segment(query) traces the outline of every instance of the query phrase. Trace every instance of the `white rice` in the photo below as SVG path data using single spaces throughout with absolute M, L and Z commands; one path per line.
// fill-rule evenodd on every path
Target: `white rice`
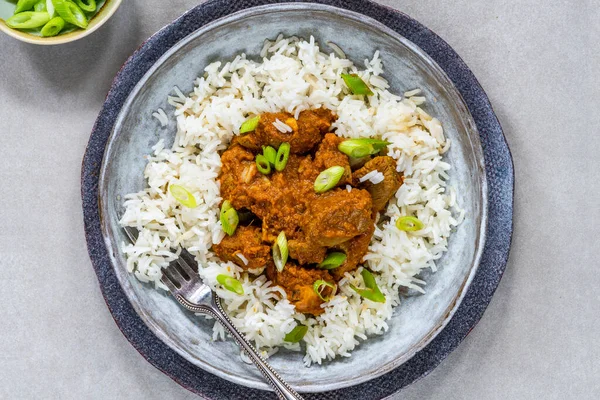
M 363 183 L 364 182 L 369 181 L 373 184 L 377 184 L 382 182 L 384 181 L 384 177 L 383 173 L 382 173 L 377 170 L 373 170 L 363 176 L 363 177 L 359 178 L 359 182 Z
M 281 132 L 284 133 L 289 133 L 293 131 L 292 127 L 291 127 L 278 119 L 276 119 L 275 122 L 272 123 L 273 126 Z
M 248 265 L 249 261 L 242 253 L 237 253 L 236 256 L 245 264 L 243 265 Z
M 199 264 L 199 274 L 220 296 L 233 322 L 266 356 L 275 353 L 280 346 L 299 351 L 305 347 L 304 361 L 307 366 L 340 356 L 349 357 L 353 349 L 369 336 L 385 333 L 394 308 L 400 304 L 399 288 L 404 287 L 423 292 L 424 282 L 417 277 L 423 269 L 436 270 L 436 262 L 447 249 L 447 238 L 465 216 L 456 203 L 456 193 L 446 187 L 451 167 L 441 156 L 450 148 L 440 123 L 419 107 L 425 99 L 414 89 L 400 96 L 389 92 L 378 51 L 362 68 L 339 56 L 341 49 L 330 54 L 322 53 L 312 37 L 308 41 L 280 36 L 274 41 L 265 41 L 259 61 L 249 60 L 244 53 L 227 62 L 216 62 L 206 66 L 204 75 L 196 80 L 193 90 L 187 97 L 175 87 L 175 95 L 167 98 L 178 126 L 173 145 L 168 149 L 161 140 L 154 148 L 144 172 L 148 185 L 144 191 L 127 195 L 121 224 L 135 227 L 141 232 L 136 244 L 123 244 L 128 269 L 139 279 L 165 289 L 160 282 L 162 269 L 179 256 L 174 249 L 183 246 L 195 256 Z M 287 111 L 296 116 L 303 110 L 321 107 L 331 108 L 339 117 L 332 126 L 336 134 L 347 138 L 378 137 L 390 142 L 387 153 L 397 161 L 397 170 L 404 174 L 404 182 L 384 213 L 389 218 L 377 227 L 365 261 L 386 298 L 386 303 L 374 303 L 359 296 L 348 284 L 362 286 L 361 268 L 346 275 L 340 282 L 338 294 L 324 306 L 324 313 L 316 317 L 296 313 L 282 289 L 271 284 L 265 276 L 256 276 L 229 262 L 223 262 L 209 250 L 224 237 L 218 216 L 221 199 L 217 179 L 221 166 L 219 152 L 225 149 L 247 117 L 265 112 Z M 340 76 L 343 72 L 357 74 L 370 84 L 374 94 L 368 97 L 351 95 Z M 195 196 L 198 206 L 192 209 L 182 207 L 166 190 L 170 183 L 181 184 Z M 396 218 L 407 215 L 417 216 L 426 225 L 419 232 L 402 232 L 395 227 Z M 244 294 L 238 295 L 223 289 L 216 281 L 216 276 L 223 273 L 233 276 L 243 282 Z M 282 339 L 297 323 L 306 324 L 309 328 L 302 345 L 285 343 Z M 225 339 L 223 328 L 215 323 L 213 337 Z M 367 179 L 377 182 L 383 178 L 376 173 Z M 157 117 L 162 125 L 167 125 L 159 110 Z M 290 127 L 280 121 L 279 128 Z
M 168 124 L 168 117 L 165 112 L 162 108 L 159 108 L 156 112 L 152 114 L 154 118 L 155 117 L 158 120 L 162 127 L 166 127 Z

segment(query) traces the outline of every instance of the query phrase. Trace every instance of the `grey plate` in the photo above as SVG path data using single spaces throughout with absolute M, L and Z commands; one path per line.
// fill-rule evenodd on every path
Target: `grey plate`
M 442 40 L 407 16 L 365 1 L 326 1 L 370 14 L 415 40 L 441 63 L 464 95 L 487 144 L 486 158 L 493 202 L 487 205 L 483 158 L 473 121 L 455 88 L 439 67 L 422 51 L 384 26 L 366 17 L 330 7 L 298 4 L 250 10 L 230 16 L 202 28 L 174 46 L 179 39 L 218 16 L 268 0 L 233 3 L 222 0 L 214 0 L 196 8 L 150 39 L 127 63 L 116 79 L 90 139 L 82 171 L 82 193 L 89 250 L 108 304 L 115 319 L 132 344 L 152 363 L 195 392 L 217 398 L 229 398 L 241 395 L 247 398 L 264 397 L 254 390 L 241 391 L 193 368 L 199 366 L 229 380 L 260 388 L 266 387 L 252 369 L 237 363 L 235 346 L 230 343 L 210 343 L 210 325 L 182 311 L 166 296 L 140 284 L 125 273 L 117 244 L 122 240 L 114 213 L 118 195 L 143 188 L 143 156 L 160 136 L 173 137 L 173 127 L 162 132 L 150 116 L 152 111 L 165 104 L 164 99 L 174 84 L 189 91 L 193 79 L 208 62 L 229 57 L 241 50 L 256 55 L 264 37 L 275 37 L 277 33 L 315 35 L 319 41 L 331 40 L 342 46 L 353 60 L 358 62 L 380 49 L 394 91 L 400 91 L 418 86 L 424 88 L 428 97 L 437 99 L 429 107 L 430 112 L 442 118 L 448 135 L 456 142 L 448 157 L 455 168 L 453 179 L 469 217 L 451 239 L 450 251 L 440 263 L 441 271 L 429 277 L 428 295 L 407 300 L 392 321 L 390 332 L 361 346 L 351 358 L 308 369 L 301 367 L 301 357 L 296 354 L 282 354 L 273 358 L 273 362 L 300 391 L 322 391 L 346 387 L 388 373 L 375 381 L 357 386 L 350 391 L 338 390 L 328 393 L 327 398 L 376 398 L 394 391 L 429 371 L 456 346 L 481 315 L 494 291 L 505 265 L 512 226 L 512 164 L 500 128 L 481 89 L 464 64 Z M 483 245 L 483 229 L 488 205 L 496 224 L 487 231 L 494 239 L 486 248 L 485 265 L 467 299 L 467 304 L 444 333 L 409 363 L 404 363 L 438 334 L 454 313 L 474 274 Z M 100 158 L 106 147 L 100 182 L 98 178 Z M 170 348 L 155 340 L 142 321 Z M 100 211 L 93 198 L 98 194 L 98 183 L 101 194 Z M 392 370 L 404 362 L 403 368 Z

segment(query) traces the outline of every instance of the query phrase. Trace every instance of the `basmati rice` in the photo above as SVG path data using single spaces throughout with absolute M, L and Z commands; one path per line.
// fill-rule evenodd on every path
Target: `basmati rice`
M 389 92 L 378 51 L 362 68 L 345 59 L 342 51 L 330 45 L 335 52 L 324 54 L 312 36 L 308 41 L 281 35 L 274 41 L 266 40 L 260 54 L 260 61 L 253 61 L 242 53 L 230 61 L 218 61 L 206 66 L 203 76 L 196 79 L 193 91 L 186 96 L 177 87 L 167 101 L 174 109 L 172 113 L 177 129 L 172 147 L 166 149 L 162 141 L 155 146 L 144 171 L 147 189 L 125 196 L 125 211 L 120 224 L 135 227 L 141 232 L 136 244 L 123 244 L 128 270 L 141 280 L 166 290 L 160 282 L 162 269 L 178 257 L 178 247 L 184 247 L 197 258 L 200 277 L 217 292 L 233 322 L 266 356 L 274 354 L 280 346 L 303 353 L 306 366 L 339 356 L 349 357 L 353 349 L 370 336 L 384 334 L 389 328 L 387 322 L 400 302 L 399 289 L 403 287 L 422 292 L 424 283 L 418 276 L 425 269 L 436 270 L 436 262 L 447 249 L 447 240 L 453 230 L 464 218 L 464 211 L 458 208 L 455 191 L 447 188 L 450 166 L 442 157 L 451 144 L 444 136 L 441 123 L 418 106 L 425 100 L 418 89 L 407 91 L 402 97 Z M 303 110 L 324 106 L 338 114 L 332 128 L 337 135 L 348 138 L 379 138 L 390 142 L 386 153 L 397 161 L 397 170 L 404 174 L 404 182 L 379 220 L 364 264 L 374 273 L 377 284 L 386 298 L 385 303 L 375 303 L 362 299 L 349 285 L 362 286 L 361 268 L 345 275 L 334 298 L 323 306 L 324 313 L 316 317 L 297 313 L 281 288 L 270 283 L 260 270 L 248 272 L 230 262 L 221 262 L 210 249 L 224 237 L 218 216 L 221 199 L 217 179 L 221 166 L 219 153 L 225 149 L 248 116 L 269 112 L 287 111 L 296 116 Z M 340 77 L 342 73 L 356 74 L 371 85 L 373 97 L 352 96 Z M 168 184 L 181 184 L 197 199 L 198 207 L 191 209 L 183 207 L 167 192 Z M 396 218 L 406 215 L 415 216 L 424 223 L 425 228 L 413 234 L 395 229 Z M 245 294 L 239 295 L 223 289 L 215 280 L 218 274 L 229 274 L 242 282 Z M 309 328 L 302 345 L 286 343 L 283 338 L 299 322 Z M 216 323 L 212 334 L 215 339 L 225 339 L 224 329 Z M 158 110 L 155 116 L 164 127 L 168 122 Z M 378 183 L 382 177 L 376 172 L 367 179 Z M 279 121 L 276 126 L 287 131 L 289 126 Z

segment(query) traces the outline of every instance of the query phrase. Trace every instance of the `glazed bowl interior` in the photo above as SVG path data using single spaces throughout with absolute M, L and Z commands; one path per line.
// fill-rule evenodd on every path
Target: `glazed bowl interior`
M 98 0 L 97 3 L 100 8 L 96 15 L 89 21 L 89 25 L 85 30 L 81 29 L 75 29 L 63 34 L 51 37 L 43 37 L 37 34 L 10 28 L 6 25 L 5 20 L 12 16 L 15 6 L 15 1 L 7 0 L 0 0 L 0 30 L 9 35 L 19 40 L 29 43 L 41 45 L 54 45 L 68 43 L 80 39 L 89 35 L 99 28 L 112 17 L 121 4 L 123 0 Z
M 281 351 L 271 358 L 272 365 L 297 389 L 303 391 L 326 391 L 349 386 L 372 379 L 405 362 L 439 333 L 457 308 L 476 270 L 482 248 L 486 219 L 486 183 L 479 137 L 472 119 L 456 89 L 438 66 L 413 44 L 374 20 L 348 11 L 315 4 L 287 4 L 249 9 L 214 22 L 191 34 L 166 53 L 148 72 L 133 90 L 120 113 L 105 153 L 100 180 L 100 204 L 105 241 L 112 259 L 113 267 L 128 298 L 142 319 L 159 338 L 192 363 L 230 381 L 257 388 L 268 389 L 259 372 L 240 361 L 238 348 L 232 341 L 218 342 L 212 341 L 212 322 L 186 312 L 168 295 L 140 282 L 126 272 L 124 255 L 120 252 L 121 244 L 127 240 L 118 224 L 118 215 L 124 195 L 144 188 L 144 158 L 160 138 L 172 143 L 177 127 L 173 118 L 164 129 L 151 114 L 159 108 L 172 111 L 165 101 L 175 85 L 185 93 L 192 91 L 194 79 L 203 74 L 204 67 L 215 60 L 229 60 L 242 51 L 256 60 L 265 38 L 274 38 L 280 33 L 308 38 L 312 35 L 329 52 L 324 43 L 329 40 L 339 45 L 354 62 L 360 65 L 378 49 L 392 92 L 399 93 L 420 87 L 429 101 L 424 109 L 442 121 L 446 134 L 452 141 L 452 147 L 445 158 L 452 166 L 450 184 L 457 189 L 459 204 L 466 210 L 466 218 L 450 239 L 449 250 L 438 263 L 439 272 L 425 275 L 427 294 L 404 299 L 389 323 L 389 331 L 384 335 L 372 338 L 358 346 L 350 358 L 344 358 L 307 368 L 303 366 L 301 353 Z

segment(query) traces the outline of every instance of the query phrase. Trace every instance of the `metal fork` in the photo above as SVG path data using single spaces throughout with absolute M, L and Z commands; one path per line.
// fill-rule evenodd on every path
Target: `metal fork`
M 243 349 L 273 388 L 280 399 L 285 400 L 302 400 L 301 396 L 284 381 L 280 376 L 265 360 L 234 325 L 222 307 L 219 297 L 212 291 L 210 287 L 202 282 L 197 272 L 191 265 L 197 265 L 192 255 L 183 248 L 177 260 L 171 262 L 167 268 L 163 270 L 161 281 L 170 291 L 177 301 L 185 308 L 193 312 L 209 315 L 217 320 L 224 326 Z M 138 231 L 130 227 L 124 227 L 125 232 L 132 243 L 136 242 L 138 235 Z

